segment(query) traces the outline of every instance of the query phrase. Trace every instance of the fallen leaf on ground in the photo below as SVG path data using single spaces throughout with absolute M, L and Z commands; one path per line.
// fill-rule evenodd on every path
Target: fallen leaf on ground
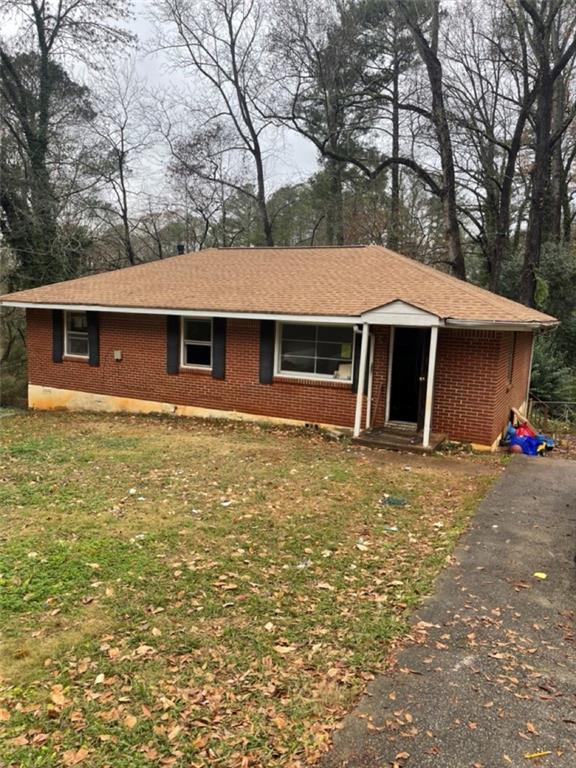
M 133 729 L 136 726 L 137 722 L 137 718 L 133 715 L 127 715 L 124 719 L 123 723 L 125 727 L 129 729 Z
M 73 766 L 78 764 L 85 760 L 89 753 L 88 749 L 82 747 L 77 750 L 72 749 L 65 752 L 62 756 L 62 761 L 63 765 L 68 766 Z
M 274 646 L 274 649 L 277 653 L 282 654 L 286 654 L 294 652 L 296 650 L 295 646 L 283 646 L 277 645 L 279 646 Z
M 50 698 L 53 703 L 57 706 L 64 706 L 67 702 L 66 698 L 63 693 L 63 685 L 53 685 L 51 691 Z

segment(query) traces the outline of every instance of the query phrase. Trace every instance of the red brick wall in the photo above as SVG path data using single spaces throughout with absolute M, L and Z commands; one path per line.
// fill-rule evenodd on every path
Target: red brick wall
M 214 380 L 209 372 L 183 368 L 177 376 L 166 374 L 166 317 L 159 315 L 100 313 L 100 367 L 90 367 L 86 361 L 66 359 L 61 363 L 52 363 L 52 338 L 51 311 L 29 310 L 27 315 L 29 383 L 34 384 L 101 394 L 127 397 L 286 418 L 351 426 L 354 419 L 355 396 L 349 383 L 276 378 L 272 385 L 260 385 L 259 380 L 259 321 L 229 320 L 227 326 L 226 361 L 226 380 Z M 122 362 L 114 362 L 113 350 L 122 350 Z
M 512 407 L 518 408 L 526 399 L 529 377 L 533 334 L 522 332 L 514 334 L 510 332 L 501 335 L 501 344 L 498 377 L 499 384 L 496 394 L 496 403 L 494 413 L 494 428 L 497 433 L 508 421 Z M 510 369 L 510 357 L 513 351 L 514 359 L 512 367 Z
M 493 443 L 507 422 L 511 407 L 520 407 L 525 399 L 528 382 L 532 334 L 524 332 L 516 333 L 516 340 L 512 381 L 508 381 L 511 347 L 514 334 L 510 332 L 480 331 L 453 329 L 441 329 L 439 333 L 437 366 L 433 415 L 433 431 L 449 434 L 452 439 L 488 445 Z
M 260 385 L 259 380 L 259 321 L 229 320 L 227 329 L 226 380 L 214 380 L 208 372 L 186 369 L 173 376 L 166 374 L 166 320 L 163 315 L 100 314 L 100 367 L 90 367 L 87 362 L 70 359 L 58 364 L 52 363 L 52 322 L 50 310 L 29 310 L 27 314 L 29 383 L 33 384 L 80 391 L 285 418 L 352 426 L 356 399 L 349 383 L 275 378 L 273 385 Z M 508 386 L 508 353 L 512 334 L 492 332 L 441 329 L 439 339 L 433 420 L 433 431 L 446 433 L 453 439 L 486 444 L 492 443 L 505 423 L 511 405 L 519 405 L 525 398 L 531 334 L 517 333 L 513 382 Z M 373 328 L 375 343 L 373 395 L 373 424 L 384 423 L 389 353 L 389 327 Z M 113 350 L 122 350 L 122 362 L 114 362 Z

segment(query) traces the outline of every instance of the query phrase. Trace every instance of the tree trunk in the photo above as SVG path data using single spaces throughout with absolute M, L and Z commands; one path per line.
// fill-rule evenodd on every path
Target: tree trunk
M 550 193 L 548 199 L 548 219 L 550 223 L 549 229 L 550 240 L 557 244 L 561 244 L 563 237 L 562 223 L 563 205 L 564 167 L 562 153 L 562 140 L 557 140 L 552 151 L 551 166 Z M 552 133 L 560 132 L 564 119 L 566 92 L 564 78 L 559 76 L 554 86 L 554 94 L 552 112 Z
M 391 167 L 391 181 L 389 215 L 387 245 L 392 250 L 399 250 L 400 212 L 400 168 L 398 163 L 394 162 Z M 396 162 L 399 157 L 399 110 L 398 106 L 399 92 L 399 63 L 397 50 L 395 53 L 393 68 L 393 78 L 392 87 L 393 91 L 392 108 L 392 157 Z
M 448 249 L 448 255 L 454 275 L 464 280 L 466 279 L 466 271 L 464 257 L 462 249 L 457 211 L 456 190 L 456 182 L 451 141 L 449 127 L 444 108 L 443 99 L 439 93 L 440 100 L 432 99 L 437 102 L 433 111 L 436 117 L 438 135 L 443 171 L 444 190 L 443 195 L 445 233 Z
M 340 162 L 332 158 L 328 157 L 326 163 L 326 169 L 328 180 L 328 199 L 326 209 L 326 234 L 327 244 L 332 245 L 342 245 L 344 240 L 343 202 L 342 185 L 342 167 Z
M 443 190 L 442 194 L 444 229 L 449 261 L 454 275 L 464 280 L 467 279 L 457 214 L 456 183 L 453 152 L 449 122 L 444 103 L 442 66 L 437 54 L 439 22 L 439 0 L 433 0 L 431 43 L 426 40 L 421 28 L 414 17 L 414 11 L 409 9 L 404 2 L 400 3 L 400 8 L 413 36 L 418 50 L 427 70 L 432 99 L 432 108 L 433 122 L 437 138 L 443 177 Z
M 568 181 L 570 170 L 570 166 L 568 169 L 564 168 L 563 175 L 564 182 L 563 184 L 561 202 L 563 214 L 562 217 L 562 242 L 565 244 L 569 244 L 572 239 L 572 224 L 573 216 L 571 208 L 571 202 L 569 190 Z
M 267 204 L 265 186 L 265 178 L 262 157 L 258 140 L 256 137 L 253 154 L 256 166 L 257 176 L 257 204 L 261 226 L 266 246 L 274 246 L 273 230 L 268 211 Z
M 125 155 L 122 153 L 119 157 L 119 177 L 121 197 L 121 214 L 125 255 L 127 260 L 130 265 L 136 265 L 136 259 L 131 236 L 129 214 L 128 196 L 125 177 Z
M 498 291 L 499 287 L 502 267 L 508 253 L 510 240 L 510 226 L 512 193 L 518 155 L 522 144 L 522 136 L 534 97 L 532 93 L 525 102 L 517 121 L 508 152 L 500 190 L 497 227 L 494 245 L 490 285 L 490 290 Z
M 540 81 L 536 112 L 534 117 L 535 143 L 534 163 L 531 176 L 532 180 L 526 242 L 520 289 L 520 300 L 528 306 L 535 307 L 535 295 L 537 283 L 537 274 L 540 264 L 541 249 L 549 230 L 549 223 L 547 219 L 547 196 L 550 184 L 551 156 L 551 147 L 550 143 L 552 119 L 553 95 L 553 84 L 551 80 L 548 62 L 541 62 Z

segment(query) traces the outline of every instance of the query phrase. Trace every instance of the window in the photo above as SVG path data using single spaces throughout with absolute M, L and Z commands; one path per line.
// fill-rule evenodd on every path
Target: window
M 66 312 L 65 354 L 68 356 L 87 358 L 89 354 L 89 347 L 87 317 L 85 312 Z
M 208 319 L 182 318 L 182 365 L 188 367 L 211 368 L 212 364 L 212 321 Z
M 288 323 L 279 325 L 277 361 L 277 373 L 288 375 L 337 379 L 348 381 L 352 380 L 352 364 L 354 348 L 354 331 L 352 326 L 297 324 Z

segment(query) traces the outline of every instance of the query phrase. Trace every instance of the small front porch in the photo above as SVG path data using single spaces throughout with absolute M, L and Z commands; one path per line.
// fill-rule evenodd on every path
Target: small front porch
M 446 438 L 445 434 L 430 433 L 428 446 L 424 446 L 424 439 L 423 430 L 419 430 L 413 425 L 397 425 L 389 424 L 383 427 L 375 427 L 362 431 L 358 437 L 353 438 L 353 443 L 369 447 L 425 454 L 430 453 L 437 449 Z
M 364 315 L 361 328 L 356 328 L 361 340 L 357 364 L 358 368 L 353 439 L 356 443 L 376 447 L 423 452 L 432 452 L 446 436 L 432 432 L 433 399 L 440 318 L 398 301 Z M 388 333 L 382 335 L 384 328 Z

